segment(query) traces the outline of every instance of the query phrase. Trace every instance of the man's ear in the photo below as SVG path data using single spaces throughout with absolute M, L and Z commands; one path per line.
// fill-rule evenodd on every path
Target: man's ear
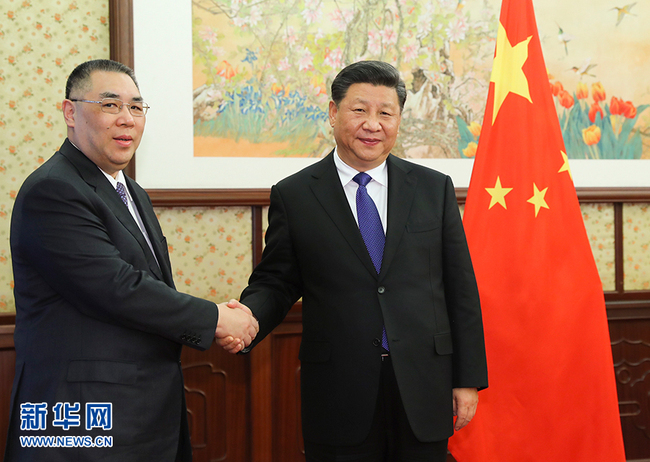
M 68 127 L 74 128 L 75 124 L 76 108 L 72 101 L 65 99 L 62 103 L 62 110 L 65 122 Z
M 330 101 L 329 106 L 329 120 L 331 127 L 334 127 L 338 110 L 338 108 L 335 102 L 334 101 Z

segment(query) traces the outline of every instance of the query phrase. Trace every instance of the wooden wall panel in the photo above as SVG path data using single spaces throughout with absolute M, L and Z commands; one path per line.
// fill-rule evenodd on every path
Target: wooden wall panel
M 223 461 L 236 462 L 248 460 L 249 437 L 248 424 L 251 420 L 250 409 L 248 402 L 249 357 L 230 354 L 213 345 L 209 350 L 202 352 L 188 348 L 183 348 L 182 361 L 189 421 L 193 452 L 195 462 Z
M 650 319 L 610 321 L 610 333 L 619 400 L 619 406 L 627 460 L 650 460 Z
M 291 311 L 283 324 L 248 355 L 231 355 L 214 346 L 206 353 L 184 348 L 182 359 L 195 462 L 219 460 L 234 462 L 304 462 L 304 456 L 300 422 L 300 366 L 298 354 L 302 329 L 300 306 Z M 580 200 L 606 202 L 611 199 L 619 211 L 615 216 L 616 234 L 617 291 L 605 293 L 606 299 L 627 460 L 650 462 L 650 291 L 626 292 L 624 288 L 622 234 L 622 202 L 650 201 L 648 193 L 635 195 L 633 191 L 626 195 L 615 190 L 610 197 L 601 192 Z M 196 200 L 202 205 L 226 204 L 248 205 L 253 208 L 253 244 L 255 261 L 259 261 L 262 245 L 262 207 L 268 203 L 268 191 L 241 193 L 181 191 L 150 191 L 156 206 L 191 206 Z M 9 400 L 14 373 L 15 353 L 13 349 L 13 316 L 0 316 L 0 455 L 3 454 L 8 422 Z
M 254 429 L 252 454 L 254 461 L 283 462 L 305 462 L 302 436 L 300 414 L 300 363 L 298 357 L 302 331 L 300 307 L 296 306 L 289 314 L 284 323 L 279 326 L 250 353 L 252 366 L 251 385 L 253 408 Z
M 10 399 L 12 384 L 15 373 L 15 354 L 13 338 L 14 325 L 0 325 L 0 458 L 4 458 L 4 453 L 8 428 Z
M 304 449 L 301 429 L 300 406 L 300 364 L 298 355 L 301 339 L 301 324 L 289 322 L 278 327 L 271 335 L 273 350 L 272 360 L 273 364 L 273 378 L 272 393 L 274 444 L 272 462 L 304 462 Z
M 303 444 L 300 430 L 299 365 L 298 354 L 301 334 L 300 313 L 294 313 L 280 326 L 248 356 L 228 354 L 215 347 L 203 353 L 188 348 L 184 349 L 182 360 L 195 461 L 266 462 L 304 462 Z M 626 454 L 628 461 L 650 461 L 650 304 L 644 309 L 635 311 L 635 317 L 620 316 L 614 311 L 609 322 Z M 0 456 L 4 450 L 8 421 L 10 392 L 14 373 L 15 353 L 13 347 L 13 326 L 0 326 Z

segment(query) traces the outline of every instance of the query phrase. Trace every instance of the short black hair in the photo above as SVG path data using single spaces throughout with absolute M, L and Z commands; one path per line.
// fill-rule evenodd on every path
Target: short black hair
M 67 80 L 65 98 L 69 100 L 72 93 L 77 90 L 84 89 L 90 86 L 90 79 L 93 72 L 98 71 L 122 73 L 128 75 L 133 81 L 139 90 L 139 87 L 133 70 L 129 67 L 121 63 L 112 60 L 104 59 L 97 59 L 84 62 L 79 65 L 72 71 Z
M 331 88 L 331 96 L 334 103 L 338 106 L 345 97 L 348 89 L 352 85 L 358 83 L 368 83 L 377 86 L 385 86 L 396 90 L 400 106 L 400 110 L 403 110 L 407 95 L 405 83 L 401 78 L 398 70 L 393 66 L 387 63 L 379 61 L 361 61 L 352 64 L 341 70 L 332 83 Z

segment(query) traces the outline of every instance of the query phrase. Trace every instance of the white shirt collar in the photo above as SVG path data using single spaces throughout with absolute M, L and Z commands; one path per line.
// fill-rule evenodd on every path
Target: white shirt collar
M 126 193 L 130 200 L 132 200 L 128 187 L 127 187 L 125 178 L 124 174 L 122 170 L 117 171 L 117 178 L 115 178 L 104 171 L 100 168 L 98 167 L 99 169 L 109 181 L 113 187 L 114 188 L 116 188 L 118 182 L 122 183 L 125 187 Z
M 334 161 L 342 183 L 344 185 L 348 184 L 360 172 L 355 169 L 344 162 L 338 154 L 338 151 L 335 147 L 334 157 Z M 387 174 L 387 165 L 385 160 L 378 166 L 365 172 L 375 181 L 386 188 L 388 181 Z
M 97 166 L 100 171 L 104 174 L 114 188 L 116 189 L 118 182 L 121 182 L 125 187 L 129 200 L 131 197 L 127 186 L 126 188 L 126 183 L 122 169 L 117 172 L 117 178 L 115 178 L 111 175 L 108 174 L 104 171 L 98 166 Z M 72 141 L 68 139 L 73 146 L 79 151 L 81 151 Z

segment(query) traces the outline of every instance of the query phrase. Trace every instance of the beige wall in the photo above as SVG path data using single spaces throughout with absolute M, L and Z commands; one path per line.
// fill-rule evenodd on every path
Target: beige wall
M 108 3 L 91 0 L 52 2 L 38 2 L 34 0 L 4 0 L 0 8 L 0 312 L 14 312 L 13 281 L 9 243 L 10 216 L 15 196 L 26 176 L 51 156 L 65 138 L 65 127 L 59 110 L 67 75 L 74 66 L 88 58 L 105 58 L 109 57 Z M 251 210 L 245 207 L 226 208 L 156 208 L 157 213 L 168 240 L 178 290 L 217 301 L 237 297 L 245 285 L 252 267 L 251 232 Z M 624 231 L 626 290 L 650 289 L 650 259 L 647 251 L 650 241 L 650 216 L 647 204 L 631 204 L 624 207 L 625 227 Z M 586 227 L 605 290 L 614 290 L 614 212 L 611 204 L 584 204 L 582 209 Z

